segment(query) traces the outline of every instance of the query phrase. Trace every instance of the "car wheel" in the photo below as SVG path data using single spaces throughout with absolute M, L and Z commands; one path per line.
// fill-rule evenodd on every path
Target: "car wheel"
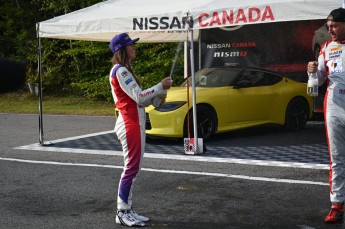
M 288 105 L 286 110 L 285 121 L 285 128 L 288 130 L 299 130 L 304 128 L 305 127 L 309 117 L 309 113 L 310 111 L 308 102 L 303 98 L 299 97 L 291 100 Z
M 198 134 L 198 138 L 203 138 L 204 142 L 208 140 L 216 133 L 218 126 L 217 116 L 215 111 L 212 107 L 205 105 L 198 105 L 197 108 L 197 122 Z M 190 137 L 194 137 L 193 118 L 193 114 L 192 110 L 190 110 L 189 119 L 190 119 L 189 123 L 190 127 Z M 184 126 L 184 138 L 188 137 L 188 115 L 185 119 Z

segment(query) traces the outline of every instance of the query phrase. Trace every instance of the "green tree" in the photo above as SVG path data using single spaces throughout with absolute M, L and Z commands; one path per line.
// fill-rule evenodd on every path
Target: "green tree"
M 108 76 L 111 65 L 110 61 L 112 54 L 109 49 L 107 43 L 103 42 L 77 41 L 69 40 L 47 39 L 41 39 L 42 69 L 42 74 L 44 93 L 52 93 L 57 94 L 74 93 L 93 98 L 112 101 L 109 87 Z M 36 33 L 36 23 L 42 21 L 74 11 L 97 3 L 102 1 L 95 0 L 3 0 L 0 5 L 0 30 L 1 34 L 0 39 L 1 44 L 0 49 L 0 57 L 21 62 L 26 65 L 27 73 L 27 80 L 37 82 L 38 50 L 38 41 Z M 176 52 L 177 44 L 173 43 L 167 44 L 138 44 L 138 55 L 134 65 L 134 69 L 136 73 L 141 79 L 144 88 L 160 81 L 170 71 Z M 178 56 L 174 73 L 174 82 L 178 82 L 182 78 L 183 72 L 183 62 L 182 55 Z

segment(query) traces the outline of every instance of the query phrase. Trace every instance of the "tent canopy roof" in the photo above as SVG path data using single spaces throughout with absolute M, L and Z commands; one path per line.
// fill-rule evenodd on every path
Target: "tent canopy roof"
M 325 19 L 331 10 L 342 6 L 342 0 L 238 0 L 227 1 L 211 0 L 175 0 L 171 1 L 153 0 L 108 0 L 80 10 L 45 21 L 38 23 L 38 33 L 40 37 L 63 39 L 88 40 L 95 41 L 108 41 L 116 34 L 123 32 L 127 32 L 133 37 L 139 37 L 141 42 L 174 42 L 186 40 L 188 26 L 185 24 L 184 19 L 187 15 L 191 16 L 193 20 L 193 28 L 195 31 L 195 38 L 199 37 L 197 31 L 201 29 L 251 24 L 306 20 L 321 19 Z

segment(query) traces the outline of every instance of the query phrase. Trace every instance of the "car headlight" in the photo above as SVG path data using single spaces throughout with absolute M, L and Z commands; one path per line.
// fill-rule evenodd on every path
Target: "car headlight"
M 177 109 L 187 103 L 184 101 L 176 101 L 174 102 L 167 102 L 165 103 L 160 107 L 155 108 L 155 110 L 162 112 L 167 112 L 172 111 Z

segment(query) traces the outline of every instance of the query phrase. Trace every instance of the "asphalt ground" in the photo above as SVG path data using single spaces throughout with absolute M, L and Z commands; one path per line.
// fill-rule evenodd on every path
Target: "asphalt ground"
M 328 179 L 328 156 L 323 123 L 319 121 L 309 122 L 305 130 L 297 132 L 287 132 L 278 127 L 270 126 L 241 130 L 219 135 L 205 144 L 208 151 L 201 155 L 184 155 L 183 142 L 163 139 L 148 139 L 147 149 L 140 174 L 135 184 L 133 196 L 134 207 L 136 211 L 152 218 L 145 228 L 302 228 L 306 229 L 319 228 L 344 228 L 344 224 L 336 225 L 324 225 L 323 220 L 330 209 Z M 117 185 L 122 171 L 123 160 L 118 142 L 112 131 L 115 121 L 113 117 L 44 115 L 44 136 L 47 146 L 41 146 L 37 143 L 39 138 L 38 127 L 38 115 L 0 114 L 0 228 L 126 228 L 115 223 Z

